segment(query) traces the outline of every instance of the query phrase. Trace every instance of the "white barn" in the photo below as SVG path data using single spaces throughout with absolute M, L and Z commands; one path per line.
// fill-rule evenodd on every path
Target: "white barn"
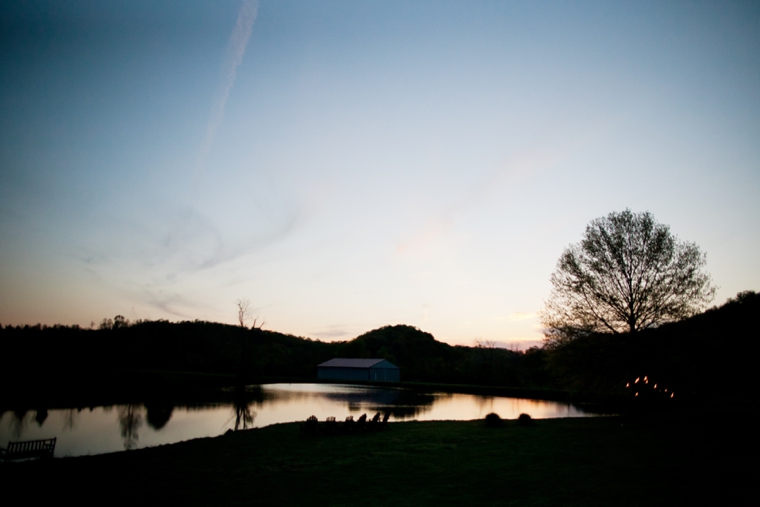
M 377 381 L 392 382 L 400 382 L 400 368 L 384 359 L 358 359 L 334 358 L 317 366 L 318 379 L 351 380 Z

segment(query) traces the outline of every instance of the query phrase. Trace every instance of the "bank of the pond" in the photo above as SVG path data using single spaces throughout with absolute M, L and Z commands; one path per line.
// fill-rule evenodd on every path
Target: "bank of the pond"
M 127 496 L 135 501 L 189 505 L 231 505 L 236 504 L 333 506 L 474 505 L 743 505 L 752 497 L 755 471 L 741 456 L 757 456 L 757 440 L 754 436 L 754 415 L 744 411 L 728 416 L 713 412 L 697 417 L 588 418 L 540 420 L 527 427 L 508 420 L 500 429 L 486 428 L 483 421 L 393 423 L 385 430 L 333 436 L 313 436 L 302 433 L 298 424 L 283 424 L 147 449 L 96 456 L 0 465 L 0 479 L 21 489 L 34 486 L 35 498 L 49 494 L 54 501 L 63 498 L 100 502 L 104 498 L 90 488 Z

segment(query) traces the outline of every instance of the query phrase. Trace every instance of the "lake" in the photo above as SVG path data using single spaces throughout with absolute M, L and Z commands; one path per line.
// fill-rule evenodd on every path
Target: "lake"
M 29 440 L 57 437 L 55 457 L 99 454 L 172 443 L 195 438 L 218 436 L 229 430 L 240 430 L 287 422 L 302 421 L 312 414 L 322 421 L 330 415 L 341 421 L 350 414 L 356 419 L 365 412 L 370 417 L 376 412 L 391 412 L 390 421 L 466 420 L 481 419 L 493 411 L 503 418 L 514 419 L 524 412 L 535 418 L 581 417 L 597 415 L 566 403 L 494 396 L 422 391 L 403 388 L 385 388 L 338 384 L 268 384 L 259 386 L 251 386 L 232 401 L 191 405 L 135 404 L 3 413 L 0 417 L 0 446 L 6 446 L 8 441 Z

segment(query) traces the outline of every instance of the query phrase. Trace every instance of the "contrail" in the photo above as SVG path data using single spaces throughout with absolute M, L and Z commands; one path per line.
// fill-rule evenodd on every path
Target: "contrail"
M 221 125 L 223 120 L 226 103 L 235 80 L 237 69 L 241 63 L 247 44 L 252 32 L 252 28 L 257 16 L 258 6 L 258 0 L 243 0 L 234 29 L 231 35 L 225 59 L 222 67 L 221 78 L 214 98 L 205 136 L 200 149 L 196 173 L 196 181 L 200 178 L 205 168 L 216 133 Z

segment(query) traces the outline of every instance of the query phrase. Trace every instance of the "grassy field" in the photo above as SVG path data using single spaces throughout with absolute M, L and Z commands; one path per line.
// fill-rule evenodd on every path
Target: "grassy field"
M 499 428 L 486 428 L 483 421 L 457 422 L 411 422 L 390 424 L 386 430 L 344 435 L 305 435 L 296 424 L 284 424 L 148 449 L 88 457 L 0 464 L 1 487 L 31 487 L 38 499 L 48 493 L 53 501 L 68 498 L 86 502 L 114 500 L 191 505 L 403 506 L 408 505 L 600 505 L 755 505 L 753 486 L 757 469 L 757 440 L 747 438 L 754 433 L 755 419 L 740 411 L 733 416 L 602 418 L 540 420 L 525 428 L 510 420 Z

